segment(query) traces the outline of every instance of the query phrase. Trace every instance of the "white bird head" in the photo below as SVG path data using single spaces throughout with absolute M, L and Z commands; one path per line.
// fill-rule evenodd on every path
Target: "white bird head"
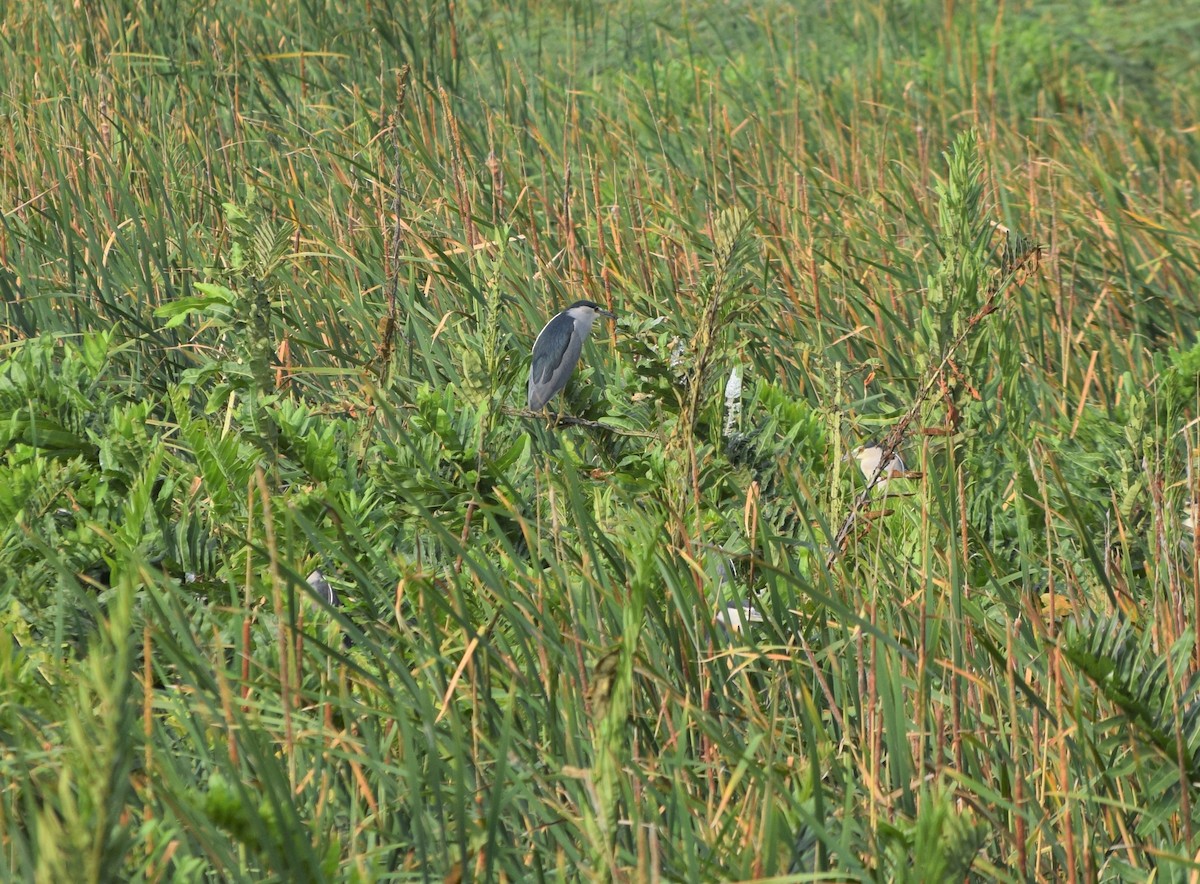
M 879 443 L 869 442 L 864 445 L 853 450 L 852 454 L 858 462 L 865 479 L 869 480 L 876 475 L 883 457 L 884 449 Z M 872 487 L 884 488 L 892 474 L 906 472 L 906 467 L 899 454 L 895 453 Z

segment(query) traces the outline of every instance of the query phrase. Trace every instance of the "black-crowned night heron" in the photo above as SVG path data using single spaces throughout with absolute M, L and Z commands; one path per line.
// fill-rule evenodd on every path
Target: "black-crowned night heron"
M 533 347 L 531 371 L 528 386 L 528 403 L 531 411 L 541 411 L 553 397 L 564 389 L 579 359 L 583 345 L 598 314 L 615 319 L 614 314 L 593 302 L 581 300 L 576 302 L 552 318 L 540 332 Z
M 867 443 L 851 452 L 858 462 L 865 479 L 869 481 L 874 477 L 879 469 L 884 452 L 883 446 L 874 442 Z M 906 468 L 899 454 L 896 452 L 871 487 L 885 488 L 890 477 L 896 474 L 906 472 Z
M 729 604 L 723 609 L 718 611 L 716 615 L 717 622 L 728 630 L 731 634 L 736 635 L 741 633 L 747 624 L 765 622 L 762 614 L 747 601 L 740 604 Z
M 306 579 L 307 583 L 314 592 L 316 596 L 333 608 L 342 608 L 342 603 L 337 593 L 327 580 L 322 570 L 318 568 L 310 573 Z M 342 632 L 342 647 L 347 650 L 352 647 L 353 643 L 349 635 Z
M 329 583 L 321 569 L 316 569 L 309 574 L 306 581 L 316 594 L 320 598 L 332 607 L 340 607 L 341 603 L 337 593 Z

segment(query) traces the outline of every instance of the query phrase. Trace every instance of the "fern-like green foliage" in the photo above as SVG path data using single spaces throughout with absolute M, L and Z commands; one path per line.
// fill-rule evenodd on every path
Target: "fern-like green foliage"
M 150 556 L 161 555 L 170 487 L 155 483 L 162 461 L 154 455 L 161 442 L 151 423 L 158 406 L 153 398 L 132 399 L 129 386 L 120 381 L 122 348 L 114 346 L 111 334 L 86 335 L 80 342 L 43 337 L 22 342 L 0 366 L 0 406 L 8 415 L 0 457 L 0 604 L 15 599 L 38 634 L 55 636 L 57 645 L 81 646 L 94 620 L 86 605 L 62 608 L 52 602 L 57 592 L 79 580 L 108 582 L 114 525 L 129 531 L 134 544 Z
M 84 659 L 74 664 L 70 674 L 73 697 L 64 705 L 64 720 L 59 738 L 63 740 L 64 757 L 59 761 L 55 800 L 38 807 L 35 829 L 38 838 L 37 881 L 66 880 L 102 881 L 114 878 L 112 870 L 122 868 L 137 836 L 119 821 L 133 794 L 132 774 L 138 759 L 136 684 L 132 669 L 136 648 L 133 630 L 134 583 L 124 580 Z
M 885 867 L 886 880 L 903 884 L 927 882 L 959 883 L 966 878 L 987 838 L 988 827 L 971 812 L 958 807 L 952 792 L 924 787 L 919 794 L 917 815 L 911 822 L 886 824 L 882 832 L 887 848 Z
M 1183 673 L 1188 673 L 1192 639 L 1182 639 L 1166 653 L 1155 653 L 1150 646 L 1150 636 L 1141 634 L 1121 615 L 1085 617 L 1072 625 L 1063 647 L 1066 657 L 1095 683 L 1098 690 L 1124 713 L 1138 738 L 1164 755 L 1164 771 L 1176 771 L 1186 777 L 1181 787 L 1190 788 L 1200 777 L 1200 673 L 1184 681 Z
M 947 155 L 948 176 L 937 184 L 939 233 L 938 243 L 943 256 L 938 268 L 929 280 L 923 317 L 928 349 L 926 359 L 936 363 L 965 328 L 967 321 L 982 303 L 987 265 L 986 250 L 992 227 L 981 210 L 983 193 L 981 164 L 976 143 L 978 136 L 973 130 L 959 134 Z
M 759 379 L 742 421 L 749 429 L 731 434 L 725 441 L 725 453 L 732 466 L 746 469 L 749 480 L 759 483 L 764 509 L 764 523 L 782 536 L 796 536 L 797 527 L 803 521 L 802 502 L 792 493 L 798 481 L 818 488 L 827 467 L 828 445 L 824 420 L 807 402 L 796 399 L 769 381 Z
M 1166 363 L 1160 374 L 1160 394 L 1165 404 L 1174 411 L 1194 401 L 1200 393 L 1200 342 L 1186 349 L 1171 348 L 1166 357 Z
M 1184 810 L 1196 764 L 1194 660 L 1182 653 L 1197 612 L 1177 505 L 1194 489 L 1197 424 L 1195 138 L 1199 76 L 1186 4 L 1009 4 L 983 21 L 954 4 L 865 2 L 791 4 L 665 3 L 301 3 L 222 0 L 204 4 L 6 3 L 0 54 L 0 838 L 8 878 L 51 881 L 732 880 L 1168 880 L 1192 869 L 1200 827 Z M 530 345 L 548 315 L 582 297 L 619 313 L 593 333 L 554 426 L 521 414 Z M 845 518 L 853 427 L 893 425 L 905 415 L 906 497 L 862 496 L 862 518 Z M 1070 638 L 1103 686 L 1053 648 L 1061 619 L 1092 601 L 1133 606 L 1171 654 L 1165 668 L 1136 629 Z M 752 603 L 763 618 L 735 636 L 715 616 L 723 603 Z M 736 364 L 746 382 L 739 416 L 726 422 L 720 388 Z M 1020 594 L 1054 575 L 1057 622 Z M 304 576 L 319 565 L 344 605 L 319 601 Z M 1036 248 L 1007 228 L 1037 230 L 1056 258 L 1035 269 Z
M 120 392 L 104 374 L 115 337 L 104 332 L 85 335 L 81 346 L 70 341 L 47 336 L 26 340 L 11 351 L 0 365 L 0 408 L 6 419 L 0 425 L 0 451 L 18 443 L 56 457 L 82 456 L 94 461 L 99 453 L 96 437 L 104 411 L 121 400 Z

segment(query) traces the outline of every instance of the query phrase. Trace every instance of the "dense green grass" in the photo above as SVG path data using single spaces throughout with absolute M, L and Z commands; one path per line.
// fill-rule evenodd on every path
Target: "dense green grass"
M 1182 519 L 1199 498 L 1200 252 L 1200 5 L 1196 3 L 575 3 L 165 4 L 11 4 L 0 19 L 0 866 L 16 880 L 133 880 L 1181 880 L 1200 867 L 1199 539 Z M 577 420 L 554 425 L 522 412 L 529 346 L 548 316 L 577 297 L 612 306 L 619 322 L 596 333 L 560 405 Z M 872 496 L 842 455 L 869 436 L 898 444 L 914 473 Z M 715 614 L 750 598 L 765 622 L 730 635 Z M 320 567 L 344 604 L 324 605 L 304 579 Z M 736 367 L 745 392 L 730 408 L 724 382 Z

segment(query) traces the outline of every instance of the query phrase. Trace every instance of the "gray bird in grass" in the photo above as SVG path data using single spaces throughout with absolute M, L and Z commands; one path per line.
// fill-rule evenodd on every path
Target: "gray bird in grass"
M 320 569 L 316 569 L 309 574 L 306 581 L 316 594 L 320 598 L 332 607 L 340 607 L 341 603 L 337 594 Z
M 873 442 L 867 443 L 851 452 L 858 462 L 865 479 L 869 481 L 875 476 L 882 460 L 884 449 L 880 444 Z M 881 472 L 872 487 L 884 488 L 893 474 L 906 472 L 906 467 L 899 454 L 895 453 L 885 469 Z
M 532 350 L 532 362 L 528 388 L 528 404 L 531 411 L 541 411 L 553 397 L 564 389 L 578 362 L 583 345 L 598 314 L 615 319 L 615 314 L 590 301 L 579 300 L 553 317 L 539 333 Z

